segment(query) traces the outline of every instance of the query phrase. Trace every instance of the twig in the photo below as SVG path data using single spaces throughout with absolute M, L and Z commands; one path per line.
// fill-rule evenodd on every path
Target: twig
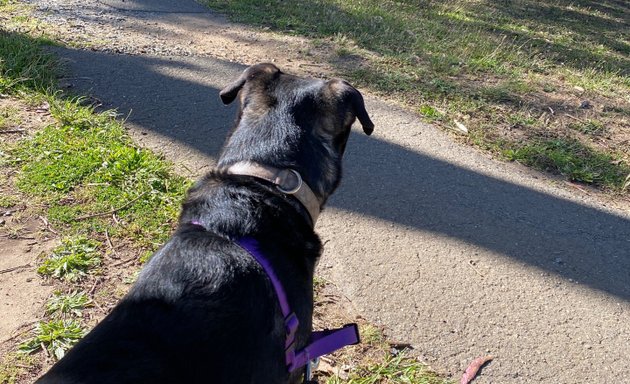
M 108 254 L 108 256 L 114 259 L 119 259 L 120 257 L 118 256 L 116 251 L 109 236 L 107 228 L 105 230 L 105 235 L 108 245 L 111 250 L 113 254 L 113 256 L 112 256 Z
M 564 181 L 566 182 L 564 183 L 586 194 L 591 194 L 588 191 L 580 187 L 573 183 Z
M 16 270 L 26 268 L 31 267 L 31 266 L 30 262 L 29 264 L 25 264 L 20 266 L 13 267 L 1 270 L 0 269 L 0 274 L 8 273 Z
M 147 194 L 147 192 L 143 193 L 126 204 L 118 208 L 105 212 L 104 212 L 93 214 L 82 216 L 75 218 L 75 221 L 79 221 L 91 218 L 105 216 L 112 214 L 114 214 L 121 210 L 125 209 L 131 206 L 132 205 Z
M 469 260 L 468 263 L 474 271 L 478 274 L 483 278 L 484 276 L 475 266 L 474 262 L 471 260 Z
M 41 348 L 43 349 L 47 356 L 48 357 L 50 358 L 50 354 L 46 348 L 43 342 L 41 343 L 40 344 Z
M 39 218 L 43 223 L 46 229 L 53 233 L 53 234 L 58 235 L 58 232 L 51 228 L 49 223 L 47 219 L 46 218 L 42 216 L 38 216 Z
M 117 267 L 126 264 L 135 260 L 136 260 L 136 258 L 135 256 L 131 256 L 133 257 L 121 261 L 116 263 L 111 266 L 113 267 Z
M 580 122 L 584 122 L 585 121 L 581 119 L 573 116 L 569 114 L 565 114 L 565 116 L 566 116 Z
M 94 283 L 88 292 L 89 295 L 91 296 L 94 292 L 96 288 L 96 287 L 101 280 L 100 279 L 96 279 Z
M 100 310 L 104 313 L 106 313 L 105 309 L 95 300 L 93 299 L 90 301 Z
M 26 130 L 24 129 L 14 129 L 10 130 L 0 130 L 0 134 L 4 134 L 21 133 L 26 132 Z

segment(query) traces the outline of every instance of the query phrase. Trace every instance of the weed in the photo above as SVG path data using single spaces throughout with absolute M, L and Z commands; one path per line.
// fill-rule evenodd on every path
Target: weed
M 588 120 L 573 122 L 569 124 L 569 128 L 588 135 L 600 135 L 605 132 L 606 128 L 603 123 L 596 120 L 588 119 Z
M 58 360 L 62 358 L 67 350 L 73 346 L 85 333 L 79 322 L 74 320 L 51 320 L 47 322 L 41 322 L 36 326 L 33 337 L 20 345 L 19 350 L 24 353 L 30 354 L 44 348 Z
M 365 367 L 361 367 L 351 372 L 348 379 L 342 379 L 338 376 L 333 376 L 327 379 L 326 384 L 373 384 L 377 383 L 406 384 L 410 383 L 419 384 L 446 384 L 445 380 L 437 375 L 429 371 L 426 366 L 414 358 L 407 356 L 403 351 L 395 355 L 389 354 L 382 363 L 377 363 L 371 364 Z
M 371 324 L 366 324 L 361 326 L 360 330 L 361 340 L 363 343 L 372 344 L 379 344 L 385 342 L 385 337 L 381 329 Z
M 7 353 L 2 357 L 2 361 L 0 363 L 0 383 L 5 384 L 14 384 L 18 382 L 19 377 L 26 373 L 28 369 L 34 365 L 34 358 L 31 356 L 19 353 Z
M 76 291 L 69 294 L 64 294 L 60 291 L 56 291 L 53 296 L 48 301 L 46 305 L 46 311 L 48 315 L 54 315 L 59 316 L 70 315 L 80 317 L 85 308 L 91 306 L 91 301 L 85 293 Z
M 537 120 L 530 115 L 532 114 L 520 113 L 515 113 L 508 116 L 507 120 L 510 124 L 511 127 L 525 127 L 534 126 Z
M 137 270 L 132 273 L 124 278 L 123 281 L 123 283 L 129 285 L 134 284 L 137 280 L 141 271 Z
M 5 195 L 1 195 L 0 198 L 0 208 L 9 208 L 13 207 L 19 203 L 20 201 L 17 197 Z
M 444 115 L 435 108 L 435 107 L 428 105 L 425 104 L 420 107 L 420 113 L 431 120 L 440 120 L 443 116 Z
M 90 240 L 84 237 L 79 237 L 75 238 L 67 238 L 62 241 L 62 245 L 56 248 L 50 257 L 45 260 L 42 265 L 38 268 L 37 272 L 43 275 L 70 281 L 77 281 L 86 276 L 89 270 L 100 264 L 100 260 L 97 249 L 98 244 L 95 240 Z
M 18 114 L 20 112 L 14 107 L 4 107 L 0 109 L 0 130 L 10 129 L 17 126 L 21 123 L 21 119 Z

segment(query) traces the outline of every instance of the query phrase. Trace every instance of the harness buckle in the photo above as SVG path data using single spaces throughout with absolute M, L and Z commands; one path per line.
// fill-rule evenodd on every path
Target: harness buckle
M 299 326 L 299 321 L 295 313 L 293 312 L 287 316 L 284 321 L 285 325 L 286 336 L 285 341 L 285 360 L 288 367 L 292 367 L 294 365 L 296 356 L 295 349 L 295 337 L 297 330 Z
M 310 384 L 314 383 L 312 380 L 313 375 L 313 371 L 317 369 L 320 360 L 318 356 L 317 358 L 308 361 L 305 367 L 304 379 L 304 383 L 306 384 Z
M 286 337 L 286 341 L 285 348 L 288 348 L 293 342 L 295 338 L 295 335 L 299 326 L 299 321 L 295 313 L 293 312 L 287 316 L 284 321 L 285 325 Z

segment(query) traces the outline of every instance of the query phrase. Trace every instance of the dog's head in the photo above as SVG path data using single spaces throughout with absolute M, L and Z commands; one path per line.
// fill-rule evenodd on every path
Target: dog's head
M 319 198 L 322 205 L 338 185 L 341 177 L 341 161 L 352 126 L 357 117 L 367 135 L 372 133 L 374 126 L 367 113 L 362 95 L 346 81 L 337 79 L 327 81 L 293 76 L 283 73 L 274 64 L 259 64 L 250 67 L 235 81 L 220 92 L 221 99 L 227 105 L 239 97 L 240 107 L 235 127 L 227 141 L 219 161 L 219 167 L 226 167 L 239 161 L 252 161 L 280 168 L 291 168 L 297 170 Z

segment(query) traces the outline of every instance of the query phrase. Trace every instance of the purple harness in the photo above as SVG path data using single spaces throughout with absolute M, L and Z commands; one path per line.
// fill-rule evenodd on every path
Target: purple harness
M 359 332 L 356 324 L 349 324 L 339 329 L 318 331 L 312 332 L 309 344 L 299 351 L 295 351 L 295 337 L 299 324 L 298 318 L 291 310 L 283 287 L 280 281 L 276 275 L 270 263 L 260 250 L 258 242 L 254 239 L 249 237 L 245 237 L 236 242 L 253 257 L 263 268 L 271 281 L 277 296 L 284 319 L 286 332 L 285 351 L 285 359 L 288 371 L 292 372 L 306 365 L 312 360 L 316 359 L 321 356 L 331 353 L 343 347 L 359 343 Z

